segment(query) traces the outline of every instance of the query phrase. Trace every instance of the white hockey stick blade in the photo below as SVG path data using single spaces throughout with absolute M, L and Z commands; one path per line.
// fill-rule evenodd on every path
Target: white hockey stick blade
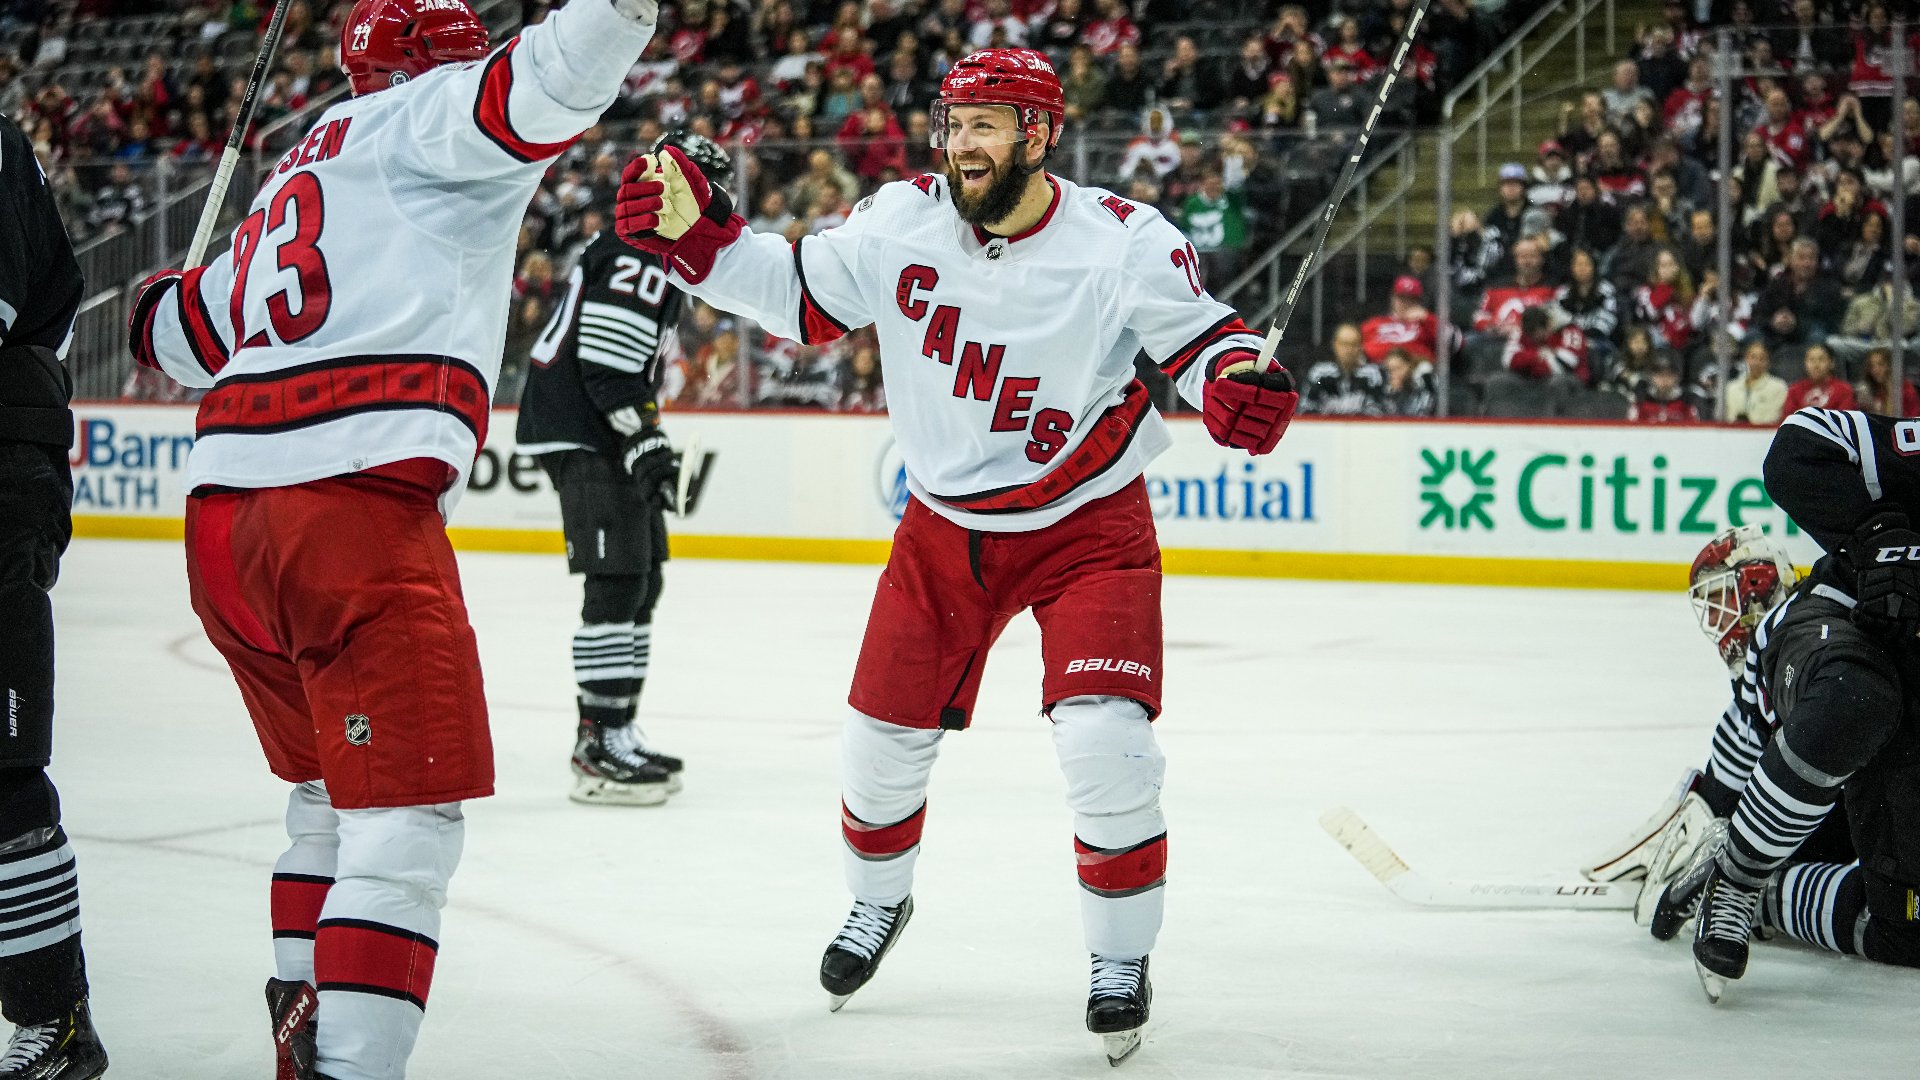
M 1319 819 L 1321 827 L 1371 874 L 1402 900 L 1417 906 L 1469 910 L 1547 909 L 1552 910 L 1627 910 L 1633 907 L 1639 883 L 1610 883 L 1573 879 L 1539 882 L 1462 881 L 1426 878 L 1413 870 L 1352 810 L 1342 807 L 1327 811 Z
M 688 511 L 689 490 L 697 464 L 701 461 L 702 441 L 696 432 L 690 436 L 682 455 L 683 466 L 678 471 L 674 508 L 677 515 L 685 516 Z

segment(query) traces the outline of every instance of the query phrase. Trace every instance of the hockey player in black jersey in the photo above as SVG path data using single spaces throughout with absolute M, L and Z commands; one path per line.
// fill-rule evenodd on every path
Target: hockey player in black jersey
M 681 787 L 682 760 L 651 749 L 635 720 L 639 696 L 649 671 L 652 613 L 662 591 L 662 563 L 669 557 L 663 509 L 677 497 L 682 463 L 660 427 L 657 399 L 662 379 L 664 342 L 679 320 L 685 296 L 669 283 L 661 257 L 629 247 L 609 228 L 588 243 L 570 276 L 568 294 L 534 347 L 516 432 L 520 452 L 538 456 L 559 494 L 570 571 L 585 577 L 582 623 L 571 643 L 580 720 L 573 760 L 575 802 L 656 806 Z M 723 183 L 731 166 L 720 147 L 698 135 L 674 131 L 655 146 L 675 145 Z M 700 471 L 704 462 L 688 461 L 684 468 Z
M 1747 968 L 1749 936 L 1758 925 L 1776 928 L 1819 947 L 1903 966 L 1920 966 L 1920 741 L 1912 697 L 1920 671 L 1920 539 L 1911 522 L 1920 511 L 1920 463 L 1905 455 L 1920 449 L 1920 422 L 1849 412 L 1804 408 L 1784 422 L 1766 459 L 1765 481 L 1770 494 L 1826 551 L 1808 578 L 1755 629 L 1753 644 L 1754 685 L 1761 717 L 1773 727 L 1720 837 L 1710 837 L 1660 895 L 1650 926 L 1656 938 L 1672 937 L 1692 912 L 1696 969 L 1711 1001 Z M 1856 861 L 1810 851 L 1808 843 L 1837 803 L 1842 805 Z
M 0 115 L 0 699 L 7 721 L 0 725 L 0 1012 L 17 1027 L 0 1058 L 0 1080 L 89 1080 L 104 1073 L 108 1060 L 89 1017 L 74 854 L 60 825 L 59 797 L 45 771 L 52 757 L 54 630 L 49 595 L 71 533 L 72 483 L 67 453 L 73 438 L 70 376 L 62 362 L 85 286 L 50 190 L 28 141 L 12 121 Z

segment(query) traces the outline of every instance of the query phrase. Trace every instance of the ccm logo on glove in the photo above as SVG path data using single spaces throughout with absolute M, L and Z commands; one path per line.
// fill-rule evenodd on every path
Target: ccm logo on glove
M 1914 560 L 1920 560 L 1920 545 L 1906 546 L 1883 547 L 1878 550 L 1875 561 L 1881 563 L 1889 563 Z

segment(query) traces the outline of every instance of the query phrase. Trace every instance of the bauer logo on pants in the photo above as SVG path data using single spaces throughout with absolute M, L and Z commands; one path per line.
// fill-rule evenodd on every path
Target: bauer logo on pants
M 1086 672 L 1112 672 L 1131 675 L 1137 675 L 1147 681 L 1151 681 L 1152 675 L 1150 666 L 1135 661 L 1106 658 L 1074 659 L 1067 664 L 1064 674 L 1072 674 Z
M 345 718 L 345 734 L 346 740 L 351 746 L 366 746 L 371 741 L 371 730 L 370 719 L 366 714 L 348 714 Z

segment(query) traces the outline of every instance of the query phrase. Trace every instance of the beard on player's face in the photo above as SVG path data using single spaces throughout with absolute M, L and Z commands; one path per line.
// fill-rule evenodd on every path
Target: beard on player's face
M 1025 155 L 1026 143 L 1008 144 L 1005 160 L 998 160 L 985 149 L 977 148 L 946 154 L 945 166 L 959 217 L 969 224 L 983 227 L 1005 219 L 1017 208 L 1026 190 L 1028 175 L 1017 164 Z M 986 188 L 975 193 L 969 191 L 966 182 L 969 175 L 977 179 L 984 173 L 990 178 Z

